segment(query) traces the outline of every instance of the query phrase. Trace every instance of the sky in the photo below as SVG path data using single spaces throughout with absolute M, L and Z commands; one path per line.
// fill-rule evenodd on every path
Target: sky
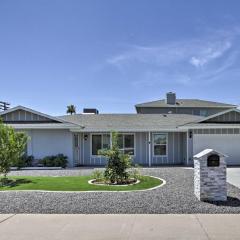
M 84 107 L 98 108 L 101 113 L 135 113 L 134 104 L 165 98 L 165 93 L 171 91 L 176 92 L 178 98 L 194 98 L 217 101 L 235 104 L 240 104 L 240 0 L 234 0 L 102 0 L 4 0 L 0 0 L 0 101 L 9 101 L 11 106 L 22 105 L 52 115 L 65 115 L 67 105 L 74 104 L 80 114 Z

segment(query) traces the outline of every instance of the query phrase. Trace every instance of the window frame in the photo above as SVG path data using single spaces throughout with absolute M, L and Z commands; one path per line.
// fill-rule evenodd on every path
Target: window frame
M 208 111 L 205 109 L 200 109 L 199 112 L 199 116 L 206 117 L 208 116 Z M 204 111 L 205 114 L 203 114 Z
M 111 134 L 109 133 L 91 133 L 90 145 L 90 149 L 91 157 L 104 157 L 101 155 L 94 155 L 93 152 L 93 141 L 92 143 L 93 139 L 93 136 L 96 135 L 101 135 L 101 149 L 103 149 L 103 136 L 105 135 L 109 135 L 110 142 L 109 143 L 110 148 L 111 146 Z
M 128 133 L 124 132 L 125 133 L 120 133 L 118 134 L 123 136 L 126 135 L 133 135 L 134 147 L 133 145 L 134 154 L 129 156 L 134 157 L 136 156 L 136 140 L 135 133 L 130 133 L 132 132 Z M 125 139 L 123 137 L 123 148 L 119 148 L 120 151 L 123 151 L 123 154 L 125 150 L 129 150 L 133 148 L 124 148 L 125 143 Z
M 152 136 L 152 145 L 153 157 L 168 157 L 168 133 L 164 133 L 161 132 L 157 133 L 153 133 Z M 159 144 L 155 144 L 154 140 L 154 136 L 156 135 L 165 135 L 166 137 L 166 144 Z M 155 155 L 154 147 L 157 146 L 164 146 L 166 145 L 166 154 L 164 155 Z

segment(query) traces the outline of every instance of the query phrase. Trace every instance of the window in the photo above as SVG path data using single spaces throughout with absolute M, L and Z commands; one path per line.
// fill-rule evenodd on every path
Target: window
M 92 155 L 98 155 L 98 151 L 102 149 L 106 149 L 110 148 L 110 135 L 108 134 L 96 134 L 92 135 Z
M 167 134 L 154 134 L 153 137 L 154 142 L 153 146 L 154 150 L 154 156 L 166 156 L 167 154 Z
M 207 116 L 207 110 L 200 110 L 200 116 Z
M 118 145 L 120 150 L 125 154 L 133 155 L 135 154 L 134 151 L 134 134 L 120 134 L 118 137 Z

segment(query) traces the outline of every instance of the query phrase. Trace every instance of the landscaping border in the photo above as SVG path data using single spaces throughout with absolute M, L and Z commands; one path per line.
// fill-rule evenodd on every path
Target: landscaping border
M 136 190 L 119 190 L 121 191 L 115 190 L 116 191 L 110 190 L 99 190 L 81 191 L 58 191 L 52 190 L 54 191 L 44 190 L 4 190 L 0 191 L 1 192 L 40 192 L 55 193 L 53 192 L 60 193 L 88 193 L 95 192 L 93 193 L 110 192 L 114 192 L 118 193 L 125 192 L 138 192 L 149 191 L 157 189 L 164 186 L 166 183 L 167 182 L 163 179 L 158 177 L 148 175 L 144 175 L 142 176 L 146 176 L 161 180 L 162 182 L 163 183 L 159 185 L 152 188 Z
M 118 184 L 120 185 L 116 184 L 114 184 L 110 185 L 112 184 L 98 183 L 97 184 L 92 182 L 96 180 L 97 179 L 92 179 L 88 181 L 89 184 L 97 186 L 108 186 L 121 187 L 125 187 L 135 185 L 140 183 L 140 180 L 137 180 L 136 182 L 129 184 Z

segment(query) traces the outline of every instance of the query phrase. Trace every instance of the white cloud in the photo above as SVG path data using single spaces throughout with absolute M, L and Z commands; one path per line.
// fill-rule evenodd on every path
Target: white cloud
M 229 40 L 227 40 L 223 42 L 214 42 L 210 44 L 213 46 L 208 47 L 204 47 L 198 52 L 196 56 L 191 57 L 190 62 L 193 66 L 198 67 L 200 67 L 210 62 L 211 61 L 216 59 L 222 56 L 226 51 L 230 49 L 232 45 L 230 41 L 229 43 Z
M 199 84 L 197 82 L 212 79 L 217 79 L 217 76 L 227 71 L 236 63 L 236 59 L 239 57 L 239 53 L 235 44 L 235 39 L 239 40 L 240 32 L 239 28 L 228 30 L 215 31 L 205 36 L 198 39 L 189 39 L 182 41 L 172 42 L 155 46 L 148 46 L 132 45 L 126 47 L 126 51 L 107 59 L 107 64 L 117 68 L 124 74 L 132 77 L 134 79 L 130 82 L 135 86 L 139 85 L 152 86 L 169 82 L 184 85 Z

